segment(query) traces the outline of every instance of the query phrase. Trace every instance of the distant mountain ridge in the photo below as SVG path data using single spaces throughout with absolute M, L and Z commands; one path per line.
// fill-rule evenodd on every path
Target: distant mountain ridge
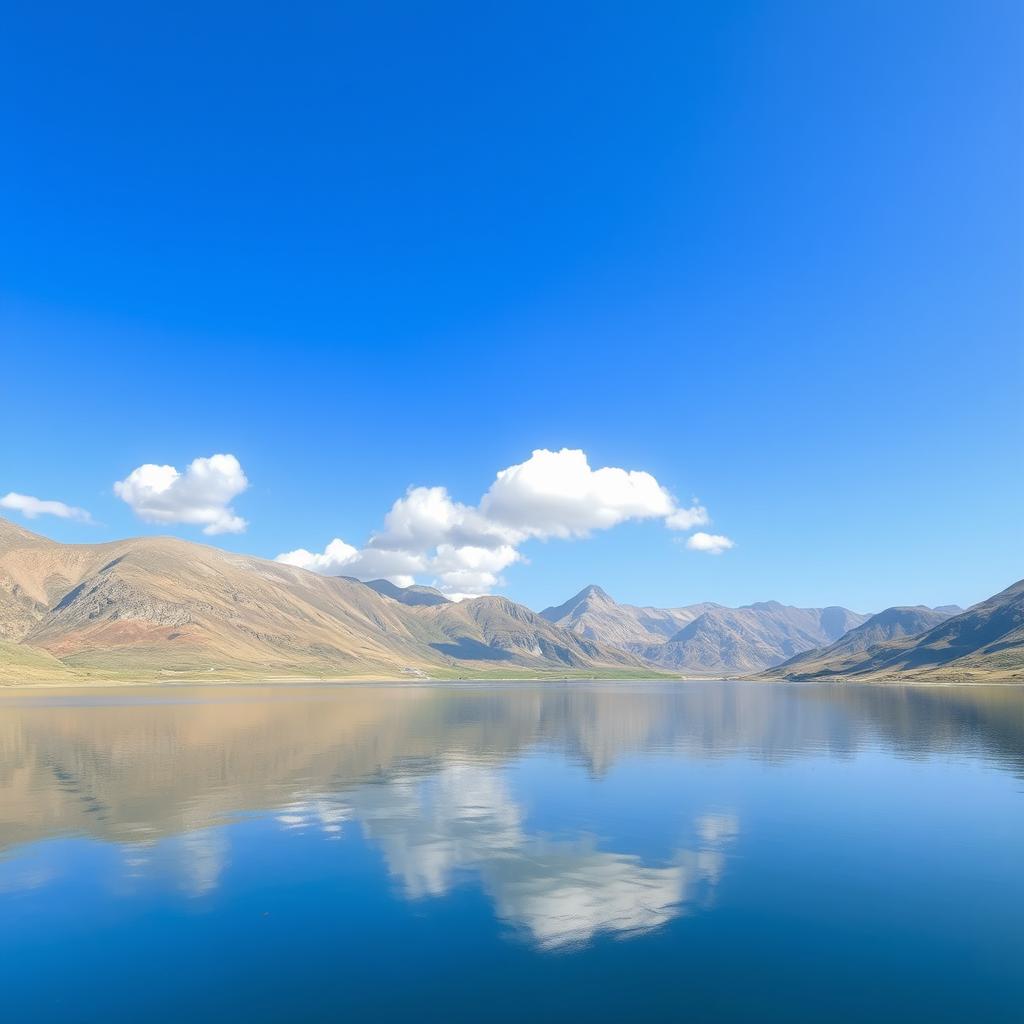
M 911 607 L 893 607 L 882 611 L 848 632 L 831 646 L 798 654 L 770 671 L 789 677 L 807 674 L 834 673 L 840 664 L 855 665 L 864 653 L 879 644 L 918 636 L 963 610 L 954 605 L 933 609 L 922 606 Z
M 600 588 L 592 584 L 560 606 L 545 609 L 540 615 L 560 626 L 604 643 L 619 645 L 653 665 L 669 671 L 712 676 L 751 673 L 780 663 L 798 653 L 822 647 L 864 621 L 867 616 L 836 606 L 819 609 L 800 609 L 769 601 L 734 609 L 712 603 L 665 609 L 619 604 Z
M 451 603 L 439 590 L 429 586 L 413 585 L 401 587 L 385 579 L 380 579 L 369 581 L 360 581 L 353 577 L 341 577 L 351 582 L 360 583 L 374 590 L 380 594 L 410 606 L 425 605 L 430 606 Z
M 705 610 L 720 607 L 712 604 L 699 604 L 686 607 L 665 609 L 618 604 L 599 586 L 591 584 L 560 606 L 548 608 L 539 613 L 543 618 L 591 639 L 598 639 L 607 643 L 644 645 L 664 642 Z
M 797 653 L 817 647 L 864 620 L 864 615 L 841 608 L 803 609 L 771 601 L 738 608 L 715 608 L 705 611 L 660 647 L 649 648 L 636 652 L 653 664 L 705 674 L 746 674 L 780 662 Z
M 942 681 L 1024 681 L 1024 579 L 998 594 L 958 614 L 948 617 L 917 635 L 886 640 L 859 651 L 821 651 L 816 658 L 780 666 L 768 675 L 791 679 L 848 678 L 853 680 L 892 679 L 901 680 L 932 679 Z

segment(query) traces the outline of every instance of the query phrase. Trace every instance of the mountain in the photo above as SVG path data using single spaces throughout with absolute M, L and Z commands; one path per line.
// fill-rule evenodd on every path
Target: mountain
M 1024 579 L 1000 593 L 965 611 L 947 618 L 918 635 L 884 641 L 859 652 L 842 653 L 834 657 L 819 656 L 807 665 L 781 666 L 777 675 L 798 679 L 841 677 L 865 679 L 960 681 L 1024 681 Z
M 909 607 L 894 607 L 884 610 L 848 632 L 832 645 L 824 648 L 805 652 L 794 657 L 770 670 L 773 676 L 782 675 L 788 678 L 819 673 L 831 666 L 828 670 L 834 672 L 838 664 L 855 664 L 866 651 L 882 643 L 917 636 L 963 611 L 957 605 L 932 609 L 922 606 Z
M 830 644 L 867 617 L 836 606 L 819 609 L 798 609 L 770 601 L 734 609 L 711 603 L 664 609 L 619 604 L 600 588 L 592 584 L 562 605 L 543 610 L 542 617 L 586 637 L 621 647 L 667 671 L 707 675 L 747 674 L 782 662 L 795 654 Z
M 802 609 L 771 601 L 738 608 L 713 608 L 705 611 L 662 645 L 643 649 L 630 648 L 657 666 L 704 674 L 744 674 L 777 664 L 800 652 L 818 647 L 842 634 L 844 626 L 859 624 L 866 617 L 842 608 Z
M 450 603 L 448 598 L 443 595 L 439 590 L 428 586 L 414 585 L 401 587 L 384 578 L 365 582 L 364 585 L 385 596 L 407 605 L 434 605 Z M 361 582 L 352 577 L 342 577 L 351 582 Z
M 166 537 L 138 538 L 97 545 L 63 545 L 0 520 L 0 677 L 16 681 L 48 674 L 119 678 L 227 675 L 266 676 L 396 676 L 402 673 L 453 675 L 487 672 L 642 672 L 642 662 L 628 652 L 582 638 L 540 619 L 527 609 L 501 598 L 480 598 L 460 603 L 407 604 L 354 580 L 320 575 L 291 566 Z
M 419 615 L 417 626 L 424 630 L 423 636 L 434 650 L 454 659 L 474 660 L 484 657 L 506 661 L 527 658 L 581 666 L 602 662 L 637 668 L 643 665 L 639 659 L 620 649 L 602 644 L 555 626 L 524 606 L 502 597 L 489 596 L 428 608 Z
M 539 614 L 545 619 L 585 637 L 619 645 L 633 644 L 648 645 L 664 642 L 705 610 L 720 606 L 709 604 L 699 604 L 688 607 L 664 609 L 619 604 L 597 585 L 590 585 L 562 605 L 545 609 Z
M 590 586 L 566 603 L 538 614 L 503 597 L 481 597 L 454 604 L 435 589 L 323 576 L 295 567 L 167 537 L 137 538 L 96 545 L 64 545 L 39 536 L 0 518 L 0 683 L 94 679 L 334 677 L 458 676 L 572 674 L 641 676 L 655 670 L 707 676 L 763 673 L 798 679 L 839 676 L 860 679 L 1024 679 L 1024 580 L 971 609 L 892 608 L 869 618 L 843 608 L 803 609 L 765 602 L 734 609 L 712 604 L 663 609 L 618 604 L 597 586 Z

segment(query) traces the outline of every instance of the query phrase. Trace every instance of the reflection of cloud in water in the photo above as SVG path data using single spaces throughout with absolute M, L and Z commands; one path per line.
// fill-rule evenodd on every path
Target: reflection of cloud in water
M 295 802 L 361 785 L 365 780 L 468 761 L 504 764 L 537 747 L 571 758 L 600 778 L 623 756 L 640 753 L 676 759 L 735 756 L 776 764 L 794 757 L 845 757 L 876 746 L 899 756 L 977 756 L 1019 777 L 1024 771 L 1024 723 L 1019 692 L 1012 687 L 876 687 L 711 683 L 531 685 L 460 688 L 433 686 L 254 689 L 207 687 L 139 696 L 134 690 L 99 698 L 85 713 L 78 698 L 56 695 L 5 696 L 0 712 L 0 851 L 60 835 L 90 836 L 108 842 L 146 842 L 232 821 L 240 814 L 270 810 L 290 816 Z
M 513 856 L 522 844 L 521 815 L 497 771 L 464 764 L 446 765 L 433 776 L 362 787 L 348 795 L 366 834 L 381 846 L 391 874 L 401 880 L 408 898 L 442 895 L 452 887 L 455 870 L 473 868 L 502 856 Z
M 123 877 L 127 879 L 139 879 L 144 878 L 152 863 L 152 846 L 140 843 L 129 843 L 120 845 L 120 850 L 123 868 Z
M 57 879 L 58 875 L 55 869 L 47 865 L 14 863 L 9 865 L 0 860 L 0 894 L 17 893 L 42 888 Z
M 585 943 L 602 931 L 624 936 L 649 931 L 682 914 L 703 884 L 717 882 L 723 857 L 721 853 L 679 851 L 673 864 L 665 867 L 645 867 L 636 856 L 599 851 L 581 842 L 548 843 L 535 839 L 527 841 L 518 858 L 509 858 L 485 866 L 485 881 L 495 900 L 498 916 L 526 928 L 539 946 L 549 948 Z
M 458 762 L 441 768 L 435 775 L 362 786 L 346 794 L 367 836 L 381 847 L 390 873 L 399 880 L 408 899 L 443 895 L 453 887 L 457 871 L 475 871 L 494 902 L 498 917 L 525 930 L 540 947 L 553 948 L 586 942 L 601 932 L 624 936 L 654 929 L 708 898 L 724 867 L 724 855 L 718 847 L 738 832 L 734 816 L 709 814 L 695 825 L 705 849 L 680 849 L 666 866 L 646 866 L 637 856 L 599 850 L 592 837 L 572 841 L 547 839 L 524 832 L 522 813 L 497 770 Z
M 312 828 L 319 828 L 328 838 L 340 839 L 343 828 L 343 823 L 351 818 L 351 811 L 338 797 L 326 794 L 290 804 L 281 809 L 275 820 L 286 830 L 297 830 L 302 831 Z
M 228 841 L 223 829 L 213 828 L 184 833 L 175 841 L 178 867 L 180 872 L 180 887 L 189 897 L 201 897 L 215 890 L 227 863 Z
M 713 846 L 736 838 L 739 831 L 739 823 L 735 815 L 722 813 L 710 813 L 699 818 L 695 823 L 695 830 L 705 844 Z
M 480 881 L 500 916 L 541 943 L 557 947 L 604 932 L 622 935 L 656 926 L 711 898 L 726 861 L 721 851 L 738 833 L 736 818 L 716 806 L 695 820 L 678 853 L 655 865 L 602 849 L 592 840 L 546 839 L 529 833 L 499 769 L 538 748 L 583 765 L 599 778 L 627 753 L 674 759 L 734 757 L 774 764 L 796 757 L 845 757 L 869 748 L 893 756 L 974 758 L 1019 778 L 1024 768 L 1020 695 L 1011 687 L 870 687 L 714 683 L 678 684 L 379 687 L 180 690 L 98 697 L 86 713 L 77 697 L 28 695 L 5 700 L 0 718 L 0 851 L 18 851 L 15 862 L 0 862 L 0 885 L 11 893 L 48 884 L 30 844 L 66 835 L 124 844 L 122 881 L 126 890 L 167 881 L 195 897 L 211 893 L 223 878 L 232 832 L 217 829 L 249 813 L 277 815 L 279 829 L 338 839 L 354 819 L 382 852 L 392 877 L 410 899 L 445 894 L 468 872 Z M 75 876 L 61 859 L 54 860 L 62 878 Z

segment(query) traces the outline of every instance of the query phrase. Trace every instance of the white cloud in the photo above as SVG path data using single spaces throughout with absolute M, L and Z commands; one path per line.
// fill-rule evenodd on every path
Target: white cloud
M 444 487 L 410 487 L 404 496 L 396 501 L 385 517 L 384 528 L 371 537 L 367 547 L 382 550 L 407 550 L 424 551 L 445 543 L 458 546 L 491 548 L 520 542 L 526 537 L 523 533 L 490 519 L 478 508 L 455 502 Z
M 485 594 L 502 584 L 501 571 L 524 559 L 519 548 L 528 539 L 577 538 L 633 520 L 661 520 L 671 530 L 686 530 L 711 522 L 706 509 L 695 501 L 689 508 L 679 507 L 670 492 L 647 472 L 614 467 L 592 468 L 584 451 L 568 449 L 557 451 L 538 449 L 523 463 L 501 470 L 476 507 L 456 502 L 443 486 L 412 487 L 390 507 L 381 530 L 373 534 L 360 551 L 336 537 L 321 554 L 300 549 L 279 555 L 277 560 L 321 572 L 350 575 L 362 579 L 383 577 L 403 586 L 420 577 L 455 598 Z
M 498 472 L 496 479 L 481 501 L 480 510 L 490 520 L 533 537 L 560 537 L 585 536 L 594 530 L 609 528 L 631 519 L 663 518 L 675 513 L 675 503 L 669 492 L 649 473 L 610 467 L 592 470 L 584 451 L 564 449 L 558 451 L 536 450 L 527 461 Z
M 686 546 L 691 550 L 703 552 L 714 555 L 719 555 L 735 546 L 734 542 L 729 538 L 723 535 L 709 534 L 705 532 L 697 532 L 687 539 Z
M 695 501 L 689 508 L 679 508 L 666 517 L 665 524 L 669 529 L 687 531 L 699 526 L 704 526 L 710 524 L 710 518 L 706 508 Z
M 26 519 L 34 519 L 42 515 L 50 515 L 62 518 L 88 523 L 93 522 L 90 513 L 84 509 L 68 505 L 60 501 L 39 499 L 35 497 L 14 492 L 10 492 L 0 499 L 0 508 L 21 512 Z
M 486 538 L 494 533 L 493 528 L 474 508 L 453 501 L 444 486 L 424 487 L 410 487 L 404 496 L 396 501 L 385 517 L 384 528 L 371 538 L 371 544 L 377 548 L 425 550 L 458 535 L 467 542 Z
M 336 538 L 328 544 L 323 553 L 317 554 L 304 549 L 299 549 L 278 555 L 275 561 L 327 574 L 335 574 L 359 557 L 358 549 Z
M 429 561 L 422 556 L 403 551 L 367 547 L 361 551 L 338 538 L 334 538 L 320 554 L 303 549 L 299 549 L 276 556 L 276 561 L 311 570 L 322 574 L 351 576 L 365 580 L 385 578 L 399 586 L 408 586 L 414 584 L 416 575 L 427 571 Z
M 430 567 L 437 575 L 437 581 L 446 593 L 473 596 L 487 593 L 501 583 L 500 571 L 522 559 L 521 554 L 511 544 L 502 544 L 494 548 L 466 545 L 443 544 L 438 546 Z
M 237 533 L 245 531 L 248 522 L 236 514 L 229 502 L 248 488 L 249 483 L 237 458 L 231 454 L 216 454 L 207 458 L 196 458 L 182 474 L 174 466 L 146 464 L 135 469 L 125 479 L 114 484 L 114 492 L 126 502 L 141 519 L 154 523 L 182 523 L 202 526 L 205 534 Z

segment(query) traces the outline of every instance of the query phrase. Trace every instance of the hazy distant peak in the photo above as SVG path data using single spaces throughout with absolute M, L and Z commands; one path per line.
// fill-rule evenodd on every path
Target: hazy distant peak
M 736 609 L 710 603 L 671 608 L 643 607 L 617 603 L 597 585 L 590 585 L 561 605 L 543 610 L 541 617 L 588 639 L 619 646 L 662 668 L 706 674 L 729 674 L 753 671 L 783 661 L 799 652 L 814 649 L 831 642 L 867 617 L 839 607 L 825 610 L 790 607 L 772 599 Z
M 839 639 L 852 629 L 857 627 L 869 618 L 869 616 L 851 611 L 845 607 L 837 606 L 827 606 L 819 612 L 819 619 L 822 631 L 829 642 L 834 642 Z
M 406 587 L 401 587 L 385 579 L 379 579 L 368 581 L 359 581 L 351 577 L 342 577 L 355 582 L 361 582 L 378 593 L 410 606 L 445 604 L 450 602 L 439 590 L 432 587 L 414 584 Z
M 930 614 L 939 615 L 945 614 L 937 609 L 932 609 L 922 605 L 915 606 L 893 606 L 885 609 L 873 615 L 863 626 L 867 626 L 873 623 L 891 622 L 896 621 L 917 615 L 926 615 Z

